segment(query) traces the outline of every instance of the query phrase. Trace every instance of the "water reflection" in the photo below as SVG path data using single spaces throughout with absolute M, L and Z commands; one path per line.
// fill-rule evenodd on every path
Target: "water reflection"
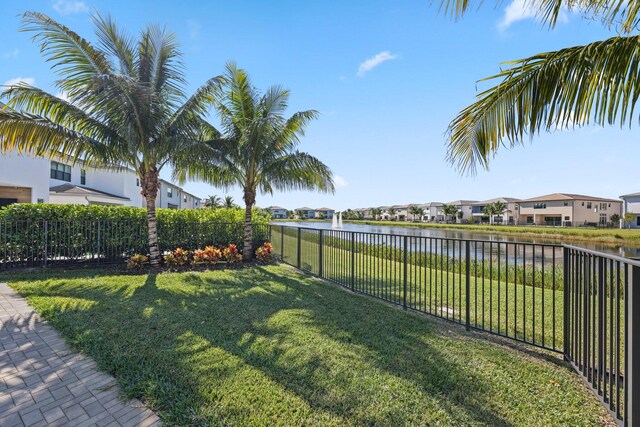
M 538 245 L 549 245 L 567 243 L 580 247 L 629 258 L 640 258 L 640 248 L 621 245 L 599 243 L 599 242 L 561 240 L 542 237 L 509 236 L 485 232 L 458 230 L 449 230 L 437 228 L 426 228 L 380 225 L 376 225 L 352 223 L 345 223 L 342 230 L 358 232 L 371 233 L 391 234 L 401 236 L 414 236 L 450 239 L 478 240 L 487 242 L 482 249 L 481 245 L 472 252 L 477 252 L 481 255 L 485 250 L 488 254 L 490 242 L 501 244 L 493 244 L 491 250 L 503 252 L 513 250 L 514 246 L 505 243 L 532 243 Z M 275 224 L 298 227 L 317 229 L 331 229 L 331 222 L 278 222 Z M 413 249 L 422 252 L 431 252 L 425 240 L 416 240 L 414 245 L 422 245 L 423 247 Z M 390 241 L 385 243 L 394 246 L 400 245 L 397 238 L 386 238 Z M 547 261 L 553 256 L 549 249 L 544 249 L 544 255 Z M 456 247 L 455 249 L 443 249 L 447 252 L 460 249 Z M 541 252 L 542 249 L 535 249 Z M 437 248 L 438 252 L 442 248 Z

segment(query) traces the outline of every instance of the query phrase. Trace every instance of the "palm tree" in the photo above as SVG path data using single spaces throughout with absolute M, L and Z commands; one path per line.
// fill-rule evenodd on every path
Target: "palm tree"
M 191 163 L 187 172 L 212 184 L 226 188 L 236 185 L 242 187 L 245 206 L 243 256 L 245 260 L 252 259 L 252 209 L 255 204 L 257 192 L 272 194 L 274 190 L 286 191 L 298 189 L 334 192 L 331 170 L 318 159 L 296 149 L 308 123 L 319 115 L 313 110 L 297 112 L 287 119 L 284 115 L 288 105 L 290 92 L 279 86 L 272 86 L 263 94 L 259 93 L 244 70 L 238 69 L 234 63 L 228 63 L 223 77 L 222 90 L 214 105 L 219 114 L 222 127 L 221 135 L 209 142 L 214 152 L 211 156 L 202 156 L 200 161 Z
M 461 111 L 449 126 L 448 159 L 464 172 L 474 174 L 478 165 L 488 169 L 489 159 L 501 146 L 512 147 L 543 131 L 587 125 L 593 122 L 598 125 L 631 123 L 637 116 L 636 106 L 640 89 L 640 80 L 637 65 L 640 49 L 638 26 L 640 22 L 640 0 L 534 0 L 526 3 L 537 10 L 538 17 L 554 28 L 563 7 L 570 7 L 588 17 L 600 19 L 605 26 L 617 28 L 618 36 L 605 40 L 544 53 L 505 63 L 501 72 L 484 80 L 499 83 L 477 95 L 478 100 Z M 441 0 L 445 10 L 457 16 L 463 15 L 473 3 L 466 0 Z
M 414 205 L 409 205 L 408 210 L 408 214 L 412 215 L 412 221 L 415 222 L 415 218 L 419 213 L 418 207 Z
M 491 225 L 493 224 L 493 218 L 496 213 L 495 204 L 491 203 L 485 206 L 483 210 L 483 213 L 489 217 L 490 226 Z
M 389 217 L 390 220 L 395 220 L 396 209 L 392 207 L 391 207 L 387 209 L 387 210 Z
M 421 223 L 423 221 L 424 213 L 424 208 L 420 207 L 416 209 L 416 213 L 418 216 Z
M 493 203 L 494 215 L 497 215 L 501 217 L 507 209 L 507 207 L 508 207 L 506 203 L 501 201 L 497 201 Z
M 225 195 L 224 201 L 222 205 L 223 207 L 228 209 L 235 208 L 236 206 L 234 202 L 234 200 L 232 196 L 227 195 L 226 197 Z
M 374 220 L 378 220 L 381 214 L 382 214 L 382 210 L 379 208 L 373 208 L 371 209 L 371 213 L 372 215 Z
M 449 219 L 452 218 L 455 220 L 456 217 L 458 212 L 458 207 L 454 205 L 451 205 L 443 204 L 441 209 L 445 217 L 445 222 L 449 222 Z
M 190 97 L 186 96 L 182 56 L 174 34 L 152 25 L 147 26 L 136 40 L 123 31 L 108 17 L 94 15 L 93 20 L 99 42 L 94 44 L 42 13 L 28 12 L 23 15 L 23 31 L 32 32 L 42 54 L 59 76 L 56 85 L 65 95 L 64 99 L 27 84 L 19 84 L 8 88 L 1 96 L 7 99 L 5 108 L 0 109 L 0 151 L 5 152 L 16 150 L 33 155 L 61 159 L 74 163 L 81 162 L 90 167 L 131 168 L 138 176 L 147 211 L 150 264 L 157 267 L 161 261 L 157 238 L 155 205 L 159 187 L 159 175 L 164 166 L 170 165 L 177 171 L 186 162 L 209 149 L 203 141 L 212 138 L 214 129 L 204 120 L 205 112 L 221 82 L 218 76 L 208 80 Z
M 213 210 L 217 209 L 217 208 L 221 207 L 222 203 L 222 199 L 218 196 L 214 195 L 209 195 L 205 202 L 205 205 Z

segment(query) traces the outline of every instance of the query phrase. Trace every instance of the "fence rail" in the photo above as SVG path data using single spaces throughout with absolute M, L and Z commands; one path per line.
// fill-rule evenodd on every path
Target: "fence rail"
M 48 220 L 36 221 L 0 221 L 0 271 L 19 268 L 92 265 L 122 262 L 135 253 L 148 253 L 148 238 L 146 220 L 126 220 L 110 219 L 77 221 L 70 220 L 52 221 Z M 189 221 L 179 221 L 163 227 L 158 225 L 158 240 L 161 251 L 173 250 L 178 247 L 191 250 L 210 245 L 218 245 L 234 243 L 242 247 L 243 235 L 243 223 L 213 223 Z M 258 245 L 269 239 L 269 225 L 254 224 L 254 241 Z
M 356 292 L 463 325 L 468 329 L 476 329 L 563 354 L 617 419 L 625 426 L 640 425 L 640 263 L 630 260 L 570 246 L 457 239 L 358 232 L 272 225 L 271 239 L 275 252 L 287 263 Z

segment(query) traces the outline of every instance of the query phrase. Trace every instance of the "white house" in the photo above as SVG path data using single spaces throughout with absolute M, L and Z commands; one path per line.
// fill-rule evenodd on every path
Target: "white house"
M 458 209 L 458 214 L 455 222 L 467 222 L 472 216 L 472 210 L 473 204 L 477 202 L 473 200 L 458 200 L 451 202 L 447 203 L 447 205 L 455 205 Z
M 271 213 L 271 214 L 273 218 L 278 219 L 286 219 L 287 217 L 287 210 L 284 208 L 277 206 L 271 206 L 266 209 Z
M 0 155 L 0 206 L 19 203 L 92 204 L 144 207 L 144 203 L 140 191 L 139 180 L 133 171 L 125 168 L 121 169 L 89 168 L 81 162 L 75 163 L 51 160 L 40 157 L 33 157 L 12 152 Z M 156 203 L 156 207 L 196 208 L 201 205 L 200 198 L 185 192 L 179 187 L 161 179 L 159 194 Z M 167 197 L 166 193 L 173 193 L 172 197 Z
M 471 204 L 472 208 L 471 213 L 474 222 L 491 222 L 501 224 L 514 224 L 517 220 L 520 199 L 508 197 L 500 197 L 492 199 L 476 202 Z M 494 216 L 493 221 L 491 221 L 484 211 L 486 206 L 496 202 L 501 202 L 505 204 L 506 210 L 500 214 Z
M 640 228 L 640 192 L 637 193 L 635 193 L 619 196 L 623 201 L 622 211 L 623 213 L 623 217 L 628 213 L 636 215 L 634 219 L 625 225 L 634 228 Z
M 295 210 L 297 215 L 298 215 L 302 218 L 311 219 L 316 217 L 315 209 L 314 209 L 307 207 L 300 207 Z
M 315 217 L 323 217 L 326 219 L 332 219 L 335 213 L 334 209 L 324 207 L 316 209 L 315 213 Z

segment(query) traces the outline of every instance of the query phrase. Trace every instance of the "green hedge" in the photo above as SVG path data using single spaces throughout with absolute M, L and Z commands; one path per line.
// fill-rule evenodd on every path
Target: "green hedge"
M 86 260 L 120 260 L 133 254 L 148 253 L 146 217 L 146 209 L 129 207 L 35 204 L 16 204 L 0 210 L 0 267 L 17 264 L 34 265 L 57 263 Z M 157 209 L 158 237 L 161 252 L 177 248 L 195 249 L 210 245 L 225 245 L 234 243 L 242 248 L 244 210 L 239 208 L 231 209 L 220 208 L 215 210 L 205 209 L 185 210 Z M 268 239 L 270 215 L 256 209 L 253 216 L 254 232 L 254 246 L 258 246 Z

